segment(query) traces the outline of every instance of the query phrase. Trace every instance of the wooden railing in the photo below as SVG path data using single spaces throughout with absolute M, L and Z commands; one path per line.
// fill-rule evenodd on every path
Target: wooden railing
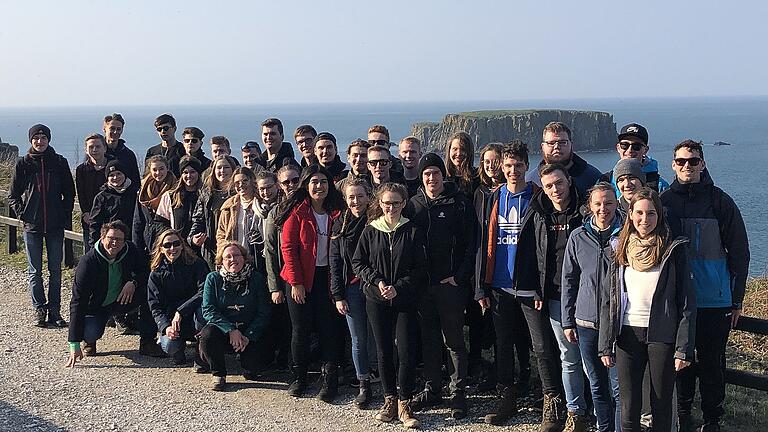
M 733 385 L 764 391 L 768 391 L 768 375 L 727 368 L 725 372 L 726 382 Z M 742 331 L 754 334 L 763 335 L 768 335 L 768 320 L 761 319 L 745 316 L 740 317 L 737 325 L 734 329 L 738 331 Z

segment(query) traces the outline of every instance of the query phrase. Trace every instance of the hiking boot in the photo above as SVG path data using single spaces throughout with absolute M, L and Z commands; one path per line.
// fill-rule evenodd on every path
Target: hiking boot
M 706 421 L 705 419 L 705 422 L 698 431 L 702 432 L 720 432 L 721 429 L 718 421 Z
M 187 360 L 185 353 L 183 348 L 172 355 L 173 363 L 173 364 L 178 366 L 181 365 L 185 364 Z
M 366 379 L 364 380 L 359 380 L 359 393 L 354 400 L 355 406 L 359 409 L 366 409 L 370 403 L 372 394 L 371 389 L 371 382 Z
M 399 419 L 405 428 L 419 428 L 420 422 L 413 415 L 413 411 L 411 407 L 411 400 L 398 400 L 398 415 Z
M 64 328 L 68 326 L 68 324 L 62 317 L 59 311 L 48 310 L 48 323 L 55 327 Z
M 588 428 L 588 422 L 586 416 L 577 414 L 571 411 L 568 411 L 565 426 L 562 432 L 586 432 Z
M 307 374 L 306 369 L 301 370 L 297 367 L 293 366 L 294 379 L 290 384 L 287 390 L 288 394 L 293 397 L 300 397 L 306 392 L 307 384 Z
M 321 382 L 322 380 L 321 388 L 317 396 L 317 398 L 327 403 L 331 403 L 338 394 L 338 387 L 339 375 L 337 365 L 325 364 L 321 371 Z
M 149 341 L 151 342 L 146 342 L 140 343 L 139 354 L 142 355 L 151 357 L 162 358 L 167 357 L 167 354 L 161 349 L 159 345 L 153 341 Z
M 691 414 L 678 414 L 678 432 L 694 432 L 693 421 Z
M 211 390 L 220 392 L 226 390 L 226 377 L 221 376 L 223 377 L 214 376 L 212 379 L 212 383 Z
M 377 420 L 383 422 L 390 422 L 394 420 L 397 416 L 398 412 L 398 401 L 396 396 L 385 396 L 383 405 L 379 411 L 374 417 Z
M 465 392 L 458 390 L 453 393 L 450 401 L 451 417 L 457 420 L 466 418 L 468 409 Z
M 565 404 L 561 396 L 557 394 L 545 394 L 543 399 L 542 422 L 539 431 L 542 432 L 559 432 L 563 430 L 565 415 Z
M 89 357 L 96 356 L 97 352 L 96 341 L 92 342 L 83 341 L 83 345 L 82 350 L 83 356 Z
M 36 327 L 45 328 L 47 327 L 47 321 L 46 319 L 47 315 L 47 311 L 44 309 L 36 309 L 33 314 L 33 318 L 32 322 Z
M 486 415 L 484 419 L 486 423 L 494 425 L 502 425 L 517 414 L 516 394 L 514 389 L 511 385 L 510 387 L 503 387 L 499 388 L 500 398 L 498 401 L 496 406 L 492 412 Z
M 432 407 L 442 404 L 443 400 L 442 396 L 438 393 L 433 392 L 429 388 L 425 388 L 425 389 L 412 398 L 409 405 L 412 410 L 416 412 L 425 410 Z

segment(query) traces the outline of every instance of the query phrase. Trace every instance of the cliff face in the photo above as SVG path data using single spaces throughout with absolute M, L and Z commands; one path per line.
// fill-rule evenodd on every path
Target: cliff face
M 508 142 L 513 139 L 520 139 L 527 144 L 531 153 L 540 153 L 540 145 L 544 126 L 551 121 L 559 121 L 565 123 L 572 131 L 575 151 L 588 151 L 614 149 L 617 138 L 616 124 L 611 113 L 592 111 L 552 110 L 529 110 L 527 111 L 481 111 L 447 114 L 440 123 L 431 122 L 417 123 L 411 126 L 411 134 L 417 137 L 426 145 L 423 151 L 434 151 L 442 154 L 450 137 L 457 132 L 462 131 L 467 132 L 474 140 L 476 151 L 491 142 Z

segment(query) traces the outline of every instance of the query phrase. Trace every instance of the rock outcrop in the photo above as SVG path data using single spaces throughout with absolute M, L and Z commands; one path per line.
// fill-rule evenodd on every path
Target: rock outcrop
M 527 144 L 532 153 L 539 153 L 543 127 L 551 121 L 559 121 L 567 124 L 573 133 L 573 141 L 577 151 L 591 151 L 614 149 L 617 137 L 616 125 L 611 114 L 606 112 L 565 110 L 499 110 L 497 111 L 479 111 L 447 114 L 440 123 L 427 122 L 412 124 L 411 133 L 425 143 L 425 151 L 435 151 L 442 154 L 449 138 L 458 131 L 466 131 L 473 139 L 477 151 L 486 144 L 493 142 L 508 142 L 513 139 L 520 139 Z
M 19 154 L 19 150 L 17 146 L 12 145 L 8 143 L 3 142 L 0 136 L 0 161 L 14 161 L 18 158 Z

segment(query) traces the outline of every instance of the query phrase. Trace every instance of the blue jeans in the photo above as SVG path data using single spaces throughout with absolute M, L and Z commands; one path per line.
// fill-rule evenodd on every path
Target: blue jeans
M 598 330 L 591 329 L 577 326 L 578 342 L 585 371 L 589 380 L 591 393 L 594 404 L 595 413 L 597 418 L 598 432 L 620 431 L 620 416 L 618 393 L 618 383 L 615 368 L 608 368 L 604 366 L 598 354 Z M 616 383 L 616 393 L 612 390 Z M 615 429 L 615 425 L 619 425 L 619 428 Z
M 157 326 L 152 317 L 147 303 L 146 296 L 135 293 L 130 303 L 125 305 L 114 303 L 100 308 L 96 311 L 85 316 L 83 327 L 83 341 L 91 343 L 95 342 L 102 337 L 105 331 L 106 324 L 110 317 L 127 313 L 139 309 L 139 317 L 140 344 L 150 343 L 154 343 L 157 332 Z
M 166 354 L 172 355 L 185 348 L 186 344 L 186 341 L 195 341 L 195 335 L 204 327 L 205 323 L 202 317 L 202 309 L 200 306 L 192 316 L 183 316 L 181 321 L 180 336 L 176 339 L 171 339 L 162 333 L 158 339 L 158 343 Z
M 345 295 L 348 306 L 348 313 L 345 315 L 351 338 L 352 358 L 355 367 L 357 378 L 363 380 L 369 378 L 370 366 L 369 355 L 373 339 L 369 337 L 369 327 L 366 309 L 366 299 L 358 283 L 347 285 Z M 373 353 L 375 355 L 375 346 Z
M 24 232 L 23 236 L 28 263 L 28 281 L 33 307 L 37 309 L 47 309 L 54 312 L 60 312 L 61 302 L 61 268 L 63 257 L 63 248 L 64 232 L 62 230 L 52 233 L 36 233 Z M 43 238 L 45 240 L 47 255 L 47 265 L 49 273 L 49 288 L 47 301 L 42 277 L 43 267 L 42 255 L 43 249 Z
M 560 351 L 560 356 L 562 367 L 562 378 L 565 394 L 567 410 L 579 415 L 585 415 L 587 407 L 584 395 L 584 376 L 580 350 L 578 344 L 574 344 L 567 341 L 561 323 L 561 301 L 549 300 L 548 304 L 550 316 L 550 320 Z

